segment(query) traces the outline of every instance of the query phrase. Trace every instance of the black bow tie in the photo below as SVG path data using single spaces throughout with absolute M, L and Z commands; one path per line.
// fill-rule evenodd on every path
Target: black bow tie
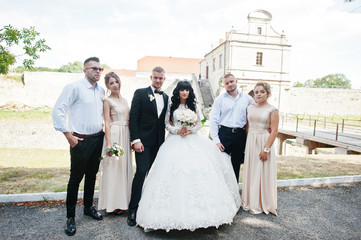
M 155 94 L 159 94 L 162 95 L 163 93 L 163 91 L 161 91 L 155 90 L 154 92 Z

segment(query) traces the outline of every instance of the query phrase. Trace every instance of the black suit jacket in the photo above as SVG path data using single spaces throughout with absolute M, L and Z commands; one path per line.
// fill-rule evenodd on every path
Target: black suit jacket
M 165 135 L 165 117 L 167 109 L 168 101 L 168 97 L 164 92 L 163 97 L 164 103 L 164 107 L 160 116 L 158 117 L 156 102 L 155 97 L 152 101 L 150 96 L 154 97 L 151 87 L 145 88 L 137 89 L 134 94 L 131 106 L 129 120 L 130 133 L 131 137 L 131 141 L 136 139 L 140 139 L 144 146 L 152 146 L 157 144 L 161 145 L 164 141 Z

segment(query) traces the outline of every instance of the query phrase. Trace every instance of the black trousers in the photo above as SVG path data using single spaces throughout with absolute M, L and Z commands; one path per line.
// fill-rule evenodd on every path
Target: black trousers
M 83 141 L 79 141 L 77 145 L 73 148 L 70 147 L 70 157 L 71 159 L 70 176 L 67 188 L 66 209 L 67 207 L 67 218 L 71 217 L 75 217 L 75 211 L 78 193 L 79 185 L 85 174 L 84 191 L 84 206 L 89 207 L 93 205 L 93 199 L 96 177 L 99 167 L 99 158 L 101 154 L 103 145 L 104 134 L 94 137 L 87 137 L 83 138 Z
M 136 172 L 133 179 L 132 186 L 131 197 L 129 205 L 129 211 L 136 211 L 140 200 L 143 186 L 145 178 L 149 171 L 155 159 L 160 146 L 158 145 L 148 147 L 144 147 L 144 151 L 141 153 L 135 152 L 136 168 Z
M 230 129 L 222 126 L 219 130 L 218 134 L 221 142 L 225 148 L 225 150 L 224 151 L 230 155 L 233 168 L 237 181 L 238 183 L 239 179 L 240 165 L 244 163 L 244 153 L 246 141 L 246 133 L 244 129 L 238 129 L 237 131 L 233 131 Z

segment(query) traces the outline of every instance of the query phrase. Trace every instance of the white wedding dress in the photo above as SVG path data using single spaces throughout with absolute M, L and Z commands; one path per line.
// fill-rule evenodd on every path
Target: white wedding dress
M 196 133 L 201 127 L 200 118 L 198 113 L 198 120 L 196 125 L 190 129 L 194 133 L 184 137 L 176 134 L 177 131 L 183 127 L 174 118 L 174 126 L 169 121 L 169 107 L 166 119 L 166 128 L 170 133 L 161 147 L 146 180 L 137 212 L 137 224 L 145 229 L 162 229 L 168 231 L 174 229 L 180 230 L 185 229 L 193 231 L 198 228 L 217 227 L 223 224 L 231 224 L 240 207 L 241 201 L 239 190 L 229 156 L 225 153 L 221 153 L 218 148 L 212 141 L 205 137 Z M 173 115 L 177 117 L 176 111 L 180 111 L 186 107 L 184 105 L 180 105 Z

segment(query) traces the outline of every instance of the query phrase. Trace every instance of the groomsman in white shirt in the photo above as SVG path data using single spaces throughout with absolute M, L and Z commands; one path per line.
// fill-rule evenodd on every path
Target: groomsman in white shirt
M 75 217 L 75 211 L 79 185 L 85 174 L 84 191 L 84 214 L 89 216 L 96 220 L 102 220 L 102 216 L 93 206 L 94 187 L 99 166 L 99 159 L 102 150 L 104 133 L 103 132 L 103 105 L 104 89 L 97 84 L 103 71 L 98 57 L 92 57 L 85 60 L 83 72 L 86 76 L 82 79 L 65 86 L 54 107 L 52 114 L 54 128 L 63 133 L 70 145 L 70 176 L 67 188 L 66 208 L 67 210 L 67 221 L 64 229 L 66 234 L 70 236 L 76 234 Z M 68 124 L 66 119 L 68 115 Z
M 252 98 L 248 95 L 243 93 L 237 89 L 237 81 L 233 75 L 229 73 L 223 77 L 223 85 L 226 91 L 226 92 L 220 95 L 216 98 L 212 107 L 210 121 L 210 134 L 214 142 L 218 147 L 220 151 L 225 152 L 231 156 L 231 160 L 235 175 L 238 183 L 239 179 L 240 166 L 244 161 L 244 152 L 246 140 L 246 133 L 245 128 L 247 121 L 247 116 L 246 111 L 248 106 L 254 103 Z

